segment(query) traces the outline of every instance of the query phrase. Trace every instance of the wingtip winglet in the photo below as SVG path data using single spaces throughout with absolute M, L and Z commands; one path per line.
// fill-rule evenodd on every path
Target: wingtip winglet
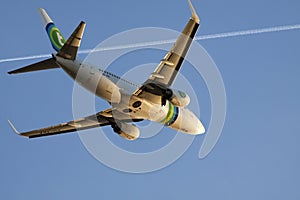
M 15 127 L 9 119 L 8 122 L 11 127 L 16 134 L 20 135 L 20 133 Z
M 195 10 L 191 2 L 191 0 L 188 0 L 188 1 L 190 8 L 190 9 L 192 13 L 192 18 L 195 22 L 200 23 L 200 19 Z

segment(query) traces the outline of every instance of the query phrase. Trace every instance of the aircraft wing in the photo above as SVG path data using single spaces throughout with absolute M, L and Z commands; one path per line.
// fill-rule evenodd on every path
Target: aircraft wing
M 10 121 L 8 121 L 13 130 L 19 135 L 27 137 L 32 138 L 47 136 L 66 133 L 71 132 L 82 130 L 99 127 L 110 125 L 113 123 L 115 123 L 115 119 L 113 115 L 114 112 L 113 109 L 107 109 L 107 110 L 99 112 L 100 113 L 83 118 L 52 126 L 48 127 L 21 133 L 17 131 L 17 130 L 14 126 Z M 123 122 L 127 122 L 134 121 L 129 117 L 131 116 L 126 115 L 122 114 L 124 115 L 118 115 L 118 121 Z M 120 112 L 116 111 L 116 115 Z
M 200 21 L 198 16 L 195 11 L 190 1 L 188 0 L 190 8 L 192 12 L 192 16 L 179 37 L 178 38 L 174 45 L 161 61 L 155 70 L 148 79 L 135 93 L 135 95 L 140 96 L 144 92 L 150 92 L 158 87 L 161 88 L 169 88 L 173 83 L 176 77 L 178 72 L 180 69 L 194 37 L 196 33 L 199 26 Z M 158 92 L 152 92 L 155 94 Z

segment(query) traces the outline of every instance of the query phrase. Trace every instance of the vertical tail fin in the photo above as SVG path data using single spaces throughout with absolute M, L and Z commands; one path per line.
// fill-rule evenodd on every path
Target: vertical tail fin
M 39 11 L 45 28 L 49 38 L 52 46 L 54 49 L 54 50 L 58 52 L 62 47 L 66 41 L 65 39 L 58 28 L 55 25 L 49 16 L 44 9 L 40 8 L 39 7 Z
M 58 28 L 55 25 L 49 16 L 44 9 L 40 8 L 39 7 L 39 11 L 41 15 L 42 20 L 49 38 L 53 48 L 58 52 L 57 55 L 66 59 L 75 60 L 76 58 L 78 49 L 80 45 L 81 40 L 85 27 L 85 22 L 82 21 L 75 30 L 70 37 L 66 41 L 65 39 Z

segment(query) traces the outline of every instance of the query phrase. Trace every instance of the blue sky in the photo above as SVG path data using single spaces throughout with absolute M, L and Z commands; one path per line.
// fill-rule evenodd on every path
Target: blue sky
M 300 105 L 299 84 L 300 60 L 299 53 L 300 47 L 299 30 L 240 37 L 201 41 L 201 45 L 207 50 L 217 65 L 223 78 L 227 95 L 227 116 L 221 138 L 211 154 L 203 160 L 198 160 L 198 151 L 204 137 L 199 135 L 186 153 L 172 165 L 162 170 L 146 174 L 127 174 L 110 169 L 96 160 L 86 151 L 77 134 L 72 134 L 33 140 L 19 137 L 14 134 L 7 123 L 6 119 L 12 119 L 18 129 L 25 130 L 51 125 L 72 119 L 72 97 L 73 83 L 69 77 L 59 70 L 12 76 L 7 75 L 7 71 L 38 61 L 34 60 L 0 63 L 0 89 L 1 93 L 0 116 L 0 199 L 121 199 L 294 199 L 300 199 L 299 184 L 300 184 L 299 135 Z M 76 3 L 57 1 L 38 2 L 34 1 L 22 2 L 12 0 L 2 2 L 0 10 L 3 28 L 0 34 L 2 48 L 0 59 L 48 53 L 53 53 L 37 11 L 38 6 L 45 8 L 66 37 L 71 33 L 81 20 L 86 21 L 87 25 L 81 49 L 91 48 L 111 35 L 130 29 L 147 26 L 163 27 L 181 31 L 190 15 L 187 3 L 183 0 L 123 1 L 85 1 Z M 232 0 L 224 1 L 205 1 L 193 0 L 194 5 L 202 21 L 198 36 L 215 33 L 294 24 L 300 23 L 300 2 L 296 0 L 258 1 L 259 0 L 245 1 Z M 204 94 L 197 94 L 203 101 L 201 117 L 205 124 L 209 122 L 210 109 L 205 107 L 209 98 L 207 91 L 200 89 Z M 141 63 L 149 58 L 145 55 L 128 61 L 126 68 L 137 59 Z M 159 61 L 163 53 L 153 53 L 154 57 L 152 61 Z M 158 136 L 163 141 L 174 132 L 168 130 L 166 135 Z M 100 109 L 108 108 L 108 104 L 100 100 Z M 161 141 L 153 139 L 153 146 L 159 146 Z M 189 68 L 184 68 L 182 74 L 189 74 Z M 193 84 L 205 88 L 202 82 Z M 147 148 L 151 147 L 151 143 L 147 143 Z

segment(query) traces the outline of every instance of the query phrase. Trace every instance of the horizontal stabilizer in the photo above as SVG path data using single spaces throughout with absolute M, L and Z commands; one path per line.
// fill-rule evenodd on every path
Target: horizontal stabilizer
M 85 22 L 82 21 L 74 31 L 62 47 L 57 54 L 57 55 L 66 59 L 73 60 L 77 59 L 76 58 L 78 49 L 80 45 L 83 34 L 85 27 Z
M 57 68 L 59 68 L 59 66 L 52 57 L 48 59 L 44 60 L 40 62 L 29 65 L 25 67 L 21 68 L 8 72 L 8 74 L 14 74 L 30 72 L 42 70 Z

